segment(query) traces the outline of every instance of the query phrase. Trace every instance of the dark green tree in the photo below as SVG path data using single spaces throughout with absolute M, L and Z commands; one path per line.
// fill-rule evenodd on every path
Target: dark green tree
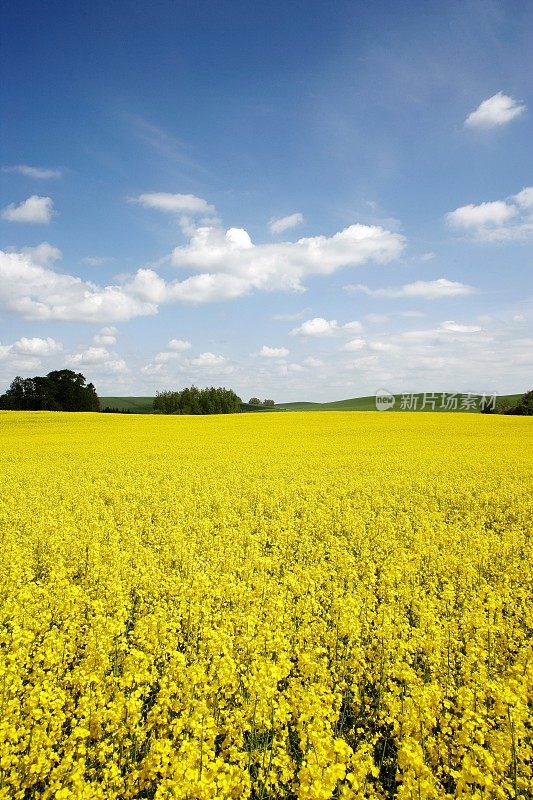
M 248 401 L 250 405 L 259 405 L 261 404 L 261 400 L 260 399 L 256 397 L 253 397 Z
M 506 413 L 510 415 L 516 415 L 533 416 L 533 390 L 530 390 L 523 395 L 515 407 L 510 409 Z
M 275 404 L 274 400 L 270 399 L 267 399 L 263 400 L 263 405 L 266 406 L 273 407 Z
M 19 376 L 14 379 L 6 393 L 0 396 L 0 408 L 11 410 L 85 411 L 99 411 L 99 403 L 95 388 L 92 383 L 86 384 L 86 378 L 80 373 L 76 373 L 70 370 L 51 371 L 47 376 L 37 376 L 33 378 L 23 379 Z
M 221 387 L 217 388 L 211 387 L 204 389 L 198 389 L 195 385 L 179 391 L 169 391 L 157 392 L 153 402 L 153 408 L 155 412 L 165 414 L 175 414 L 198 415 L 236 413 L 240 412 L 241 400 L 234 391 Z

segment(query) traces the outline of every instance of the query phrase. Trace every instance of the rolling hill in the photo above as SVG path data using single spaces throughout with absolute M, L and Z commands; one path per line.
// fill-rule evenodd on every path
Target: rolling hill
M 304 411 L 376 411 L 375 395 L 360 397 L 324 403 L 316 403 L 307 401 L 283 403 L 278 404 L 273 407 L 255 406 L 244 402 L 241 407 L 243 412 Z M 117 409 L 121 412 L 138 413 L 152 413 L 153 397 L 107 397 L 100 397 L 101 408 Z M 416 407 L 412 409 L 402 408 L 402 394 L 395 395 L 395 402 L 393 410 L 398 411 L 418 410 L 426 412 L 434 409 L 428 408 L 422 409 L 424 393 L 416 393 L 411 396 L 416 399 Z M 459 400 L 457 409 L 451 409 L 440 408 L 442 393 L 435 393 L 437 400 L 435 404 L 435 411 L 468 411 L 468 413 L 477 413 L 477 408 L 469 410 L 460 407 L 462 394 L 456 393 Z M 503 395 L 497 398 L 499 402 L 505 401 L 512 405 L 516 404 L 520 398 L 521 394 Z M 478 405 L 481 395 L 472 395 L 478 398 Z

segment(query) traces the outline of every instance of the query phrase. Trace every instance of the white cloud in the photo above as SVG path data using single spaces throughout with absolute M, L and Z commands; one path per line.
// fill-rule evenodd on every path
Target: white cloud
M 108 326 L 102 328 L 93 338 L 93 343 L 97 345 L 106 346 L 114 345 L 118 339 L 116 337 L 117 333 L 117 329 L 114 327 Z
M 52 198 L 33 195 L 16 206 L 13 202 L 3 209 L 1 214 L 2 218 L 8 221 L 37 224 L 49 224 L 54 212 Z
M 175 339 L 171 339 L 168 343 L 167 348 L 172 351 L 178 352 L 182 352 L 187 350 L 191 348 L 191 342 L 187 340 Z
M 461 229 L 482 241 L 492 241 L 499 242 L 524 238 L 533 234 L 533 187 L 525 187 L 521 191 L 505 200 L 500 200 L 480 203 L 479 205 L 469 204 L 458 208 L 446 214 L 446 221 L 450 226 Z
M 295 242 L 255 245 L 245 229 L 231 228 L 226 231 L 218 226 L 204 226 L 196 228 L 191 234 L 189 243 L 175 248 L 172 254 L 172 262 L 175 266 L 199 271 L 200 275 L 188 279 L 189 285 L 182 290 L 197 301 L 221 299 L 244 294 L 253 289 L 304 291 L 302 280 L 311 275 L 328 275 L 343 267 L 370 261 L 386 263 L 398 257 L 404 246 L 404 237 L 379 227 L 354 224 L 330 237 L 320 236 L 299 239 Z
M 453 321 L 445 321 L 441 324 L 441 328 L 446 331 L 454 333 L 474 333 L 482 331 L 481 327 L 474 325 L 465 325 L 457 323 Z
M 343 350 L 351 352 L 360 350 L 365 347 L 366 341 L 362 338 L 356 338 L 348 342 L 342 347 L 342 351 Z
M 481 102 L 479 106 L 466 118 L 465 125 L 469 127 L 488 128 L 499 126 L 507 123 L 519 116 L 526 110 L 526 106 L 500 91 L 500 92 Z
M 179 359 L 181 354 L 179 352 L 171 351 L 162 351 L 156 354 L 154 359 L 155 363 L 165 363 L 171 360 Z
M 216 355 L 210 352 L 204 352 L 197 357 L 191 360 L 191 363 L 197 366 L 204 367 L 208 367 L 219 366 L 225 363 L 225 358 L 220 355 Z
M 340 332 L 354 333 L 362 331 L 362 324 L 358 321 L 350 321 L 342 326 L 338 324 L 337 320 L 327 320 L 323 318 L 317 317 L 306 321 L 300 326 L 291 330 L 290 335 L 317 336 L 328 336 Z
M 68 274 L 63 274 L 34 262 L 28 253 L 9 253 L 0 251 L 0 308 L 20 315 L 25 318 L 45 320 L 49 319 L 100 322 L 126 320 L 136 316 L 157 313 L 157 304 L 149 300 L 133 288 L 126 286 L 107 286 L 101 287 Z
M 423 253 L 420 257 L 421 262 L 428 262 L 434 259 L 435 257 L 435 253 L 433 252 L 425 252 L 427 253 Z
M 50 337 L 45 339 L 37 337 L 28 338 L 23 336 L 13 345 L 14 349 L 21 354 L 40 357 L 54 354 L 62 350 L 62 343 Z
M 516 194 L 513 199 L 518 205 L 520 207 L 527 210 L 533 208 L 533 187 L 526 187 Z
M 470 295 L 477 291 L 474 287 L 455 281 L 451 281 L 445 278 L 442 278 L 431 281 L 424 281 L 420 280 L 397 288 L 385 288 L 371 289 L 367 286 L 362 284 L 348 285 L 344 287 L 346 291 L 353 293 L 362 293 L 372 296 L 388 298 L 418 298 L 431 300 L 446 297 Z
M 327 336 L 338 331 L 339 327 L 337 320 L 327 320 L 323 318 L 317 317 L 306 321 L 300 326 L 290 331 L 291 335 L 316 336 Z
M 284 347 L 277 348 L 263 345 L 261 349 L 258 354 L 259 356 L 267 358 L 272 358 L 277 359 L 286 357 L 289 353 L 288 349 Z
M 124 321 L 136 316 L 157 314 L 160 304 L 173 302 L 204 303 L 235 299 L 256 290 L 282 290 L 305 291 L 301 280 L 311 275 L 328 275 L 342 267 L 370 261 L 386 263 L 399 255 L 405 243 L 402 236 L 375 226 L 353 225 L 330 237 L 323 236 L 301 239 L 294 243 L 254 245 L 245 229 L 233 228 L 225 231 L 215 222 L 183 231 L 190 235 L 189 243 L 174 249 L 171 258 L 173 264 L 197 272 L 180 280 L 167 281 L 151 268 L 140 268 L 131 276 L 122 276 L 117 284 L 104 286 L 53 270 L 49 266 L 61 253 L 47 244 L 48 251 L 13 253 L 0 252 L 0 307 L 30 319 L 54 319 L 99 322 Z M 186 206 L 187 202 L 176 202 L 178 206 Z
M 60 249 L 46 242 L 43 242 L 36 246 L 22 248 L 21 252 L 29 258 L 32 263 L 45 267 L 48 267 L 62 258 L 62 254 Z
M 66 357 L 66 363 L 75 368 L 80 368 L 89 367 L 97 374 L 101 373 L 115 375 L 122 374 L 128 372 L 128 368 L 125 361 L 116 354 L 109 351 L 104 347 L 92 346 L 76 354 L 71 354 Z
M 186 194 L 159 192 L 154 192 L 150 193 L 144 193 L 135 198 L 131 198 L 131 202 L 135 202 L 146 208 L 151 208 L 168 213 L 200 215 L 213 213 L 215 209 L 212 205 L 208 204 L 206 200 L 191 194 Z
M 303 359 L 303 364 L 311 368 L 318 368 L 323 366 L 323 361 L 312 356 L 307 357 Z
M 7 172 L 18 173 L 28 177 L 41 180 L 61 177 L 62 173 L 61 170 L 48 168 L 36 167 L 23 164 L 18 165 L 3 167 L 2 171 Z
M 342 326 L 343 330 L 350 333 L 359 332 L 363 330 L 363 327 L 360 321 L 350 321 Z
M 302 213 L 298 212 L 281 218 L 274 218 L 269 221 L 269 228 L 272 234 L 279 234 L 287 230 L 295 227 L 303 222 L 304 218 Z
M 165 363 L 171 360 L 180 359 L 185 351 L 191 348 L 191 343 L 185 340 L 171 339 L 167 345 L 167 350 L 161 352 L 156 355 L 155 360 L 156 363 Z
M 150 376 L 157 375 L 163 372 L 164 367 L 162 363 L 153 364 L 155 363 L 149 363 L 141 368 L 141 373 Z
M 454 211 L 447 214 L 447 219 L 450 224 L 467 229 L 472 228 L 479 228 L 487 226 L 501 226 L 511 219 L 517 212 L 517 208 L 509 205 L 503 201 L 494 201 L 492 202 L 484 202 L 478 205 L 469 204 L 459 208 Z
M 376 342 L 371 342 L 369 346 L 372 351 L 385 353 L 388 352 L 395 352 L 400 349 L 397 345 L 391 342 L 385 341 L 374 341 Z
M 105 347 L 91 346 L 79 353 L 67 356 L 67 362 L 72 365 L 79 364 L 91 364 L 100 363 L 108 360 L 111 356 L 110 352 Z

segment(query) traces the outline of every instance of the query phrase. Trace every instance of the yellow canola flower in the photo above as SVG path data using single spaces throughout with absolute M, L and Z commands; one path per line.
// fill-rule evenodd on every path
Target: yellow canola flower
M 409 800 L 465 798 L 525 800 L 531 796 L 533 761 L 530 715 L 533 688 L 532 628 L 533 426 L 528 418 L 463 414 L 285 413 L 182 417 L 0 412 L 0 800 L 39 798 L 46 800 L 279 800 Z

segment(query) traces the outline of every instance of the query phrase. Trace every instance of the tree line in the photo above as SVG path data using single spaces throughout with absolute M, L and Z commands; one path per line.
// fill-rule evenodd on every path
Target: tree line
M 494 408 L 487 406 L 481 409 L 481 413 L 490 414 L 500 414 L 526 416 L 533 416 L 533 389 L 523 394 L 517 404 L 513 406 L 508 400 L 504 399 L 497 402 Z
M 200 389 L 193 385 L 180 391 L 167 391 L 157 392 L 153 402 L 154 412 L 165 414 L 182 414 L 197 415 L 237 413 L 241 411 L 241 398 L 232 390 L 224 387 Z
M 262 402 L 259 398 L 255 397 L 253 397 L 249 399 L 248 404 L 251 405 L 261 405 L 269 407 L 273 407 L 275 404 L 274 400 L 270 399 L 264 399 Z

